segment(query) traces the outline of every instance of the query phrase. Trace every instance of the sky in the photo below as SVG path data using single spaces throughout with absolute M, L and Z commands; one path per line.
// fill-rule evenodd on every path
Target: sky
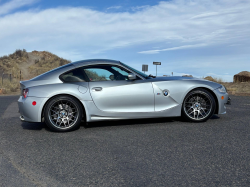
M 29 51 L 48 51 L 69 60 L 74 61 L 97 58 L 119 60 L 141 71 L 143 64 L 148 64 L 149 68 L 148 74 L 156 75 L 156 66 L 152 64 L 155 60 L 163 65 L 158 66 L 157 76 L 176 74 L 177 75 L 190 74 L 196 77 L 214 76 L 228 82 L 234 81 L 232 76 L 242 71 L 250 71 L 250 0 L 170 0 L 166 1 L 146 0 L 141 1 L 135 0 L 94 0 L 90 1 L 74 0 L 56 0 L 52 1 L 44 0 L 0 0 L 0 56 L 11 54 L 17 49 L 25 49 Z

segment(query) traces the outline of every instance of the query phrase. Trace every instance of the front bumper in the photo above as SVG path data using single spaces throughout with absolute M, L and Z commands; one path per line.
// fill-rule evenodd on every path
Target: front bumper
M 228 105 L 231 105 L 231 98 L 229 96 L 226 104 Z
M 226 105 L 231 103 L 231 100 L 228 94 L 229 93 L 222 93 L 217 90 L 214 90 L 217 97 L 218 103 L 218 113 L 216 114 L 226 114 Z
M 33 122 L 41 122 L 41 116 L 43 107 L 48 98 L 43 98 L 31 97 L 23 98 L 21 95 L 18 101 L 18 104 L 20 116 L 20 120 L 22 121 Z M 33 101 L 36 101 L 36 105 L 34 107 L 32 104 Z

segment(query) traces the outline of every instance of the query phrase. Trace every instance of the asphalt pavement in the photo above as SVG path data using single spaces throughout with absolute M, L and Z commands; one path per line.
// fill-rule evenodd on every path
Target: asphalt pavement
M 82 126 L 79 130 L 66 133 L 56 133 L 49 130 L 44 123 L 31 123 L 21 122 L 18 117 L 17 100 L 19 96 L 0 96 L 0 186 L 99 186 L 123 186 L 130 187 L 137 186 L 141 187 L 146 186 L 235 186 L 250 186 L 250 97 L 232 96 L 232 104 L 227 109 L 227 115 L 215 115 L 205 123 L 188 123 L 179 118 L 168 118 L 137 120 L 111 121 L 92 123 L 87 127 Z

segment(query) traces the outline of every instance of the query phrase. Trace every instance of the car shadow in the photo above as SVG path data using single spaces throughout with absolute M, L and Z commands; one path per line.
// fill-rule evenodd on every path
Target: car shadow
M 103 121 L 87 123 L 87 124 L 82 122 L 81 125 L 82 126 L 85 128 L 91 128 L 109 126 L 119 126 L 134 125 L 160 123 L 165 123 L 177 121 L 181 121 L 183 119 L 179 118 L 151 118 L 149 119 L 138 119 L 120 120 L 115 120 Z M 47 131 L 51 131 L 44 122 L 37 123 L 27 122 L 22 122 L 22 124 L 21 125 L 23 129 L 28 130 L 32 130 L 37 131 L 45 129 Z
M 50 131 L 49 129 L 44 122 L 36 123 L 22 122 L 21 126 L 22 126 L 23 129 L 28 130 L 36 130 L 36 131 L 44 129 L 48 131 Z
M 149 124 L 154 124 L 179 122 L 185 123 L 188 124 L 193 122 L 189 122 L 185 119 L 181 117 L 168 117 L 166 118 L 154 118 L 140 119 L 136 119 L 118 120 L 111 120 L 95 122 L 86 123 L 82 123 L 82 126 L 85 128 L 92 128 L 108 126 L 121 126 L 132 125 Z M 216 115 L 214 115 L 208 120 L 211 120 L 220 119 L 220 117 Z
M 220 117 L 216 115 L 214 115 L 209 119 L 211 120 L 220 119 Z
M 169 118 L 170 117 L 166 118 L 155 118 L 139 119 L 135 119 L 117 120 L 109 120 L 94 122 L 86 123 L 88 124 L 82 123 L 82 125 L 86 128 L 92 128 L 108 126 L 120 126 L 135 125 L 148 124 L 152 124 L 169 123 L 177 121 L 181 122 L 185 122 L 184 121 L 181 117 L 175 117 Z
M 141 119 L 137 119 L 117 120 L 111 120 L 95 122 L 86 123 L 88 124 L 82 122 L 81 126 L 82 126 L 85 128 L 93 128 L 109 126 L 125 126 L 134 125 L 153 124 L 158 124 L 178 122 L 189 123 L 184 118 L 180 117 L 170 117 L 166 118 L 153 118 Z M 23 129 L 28 130 L 34 130 L 36 131 L 44 129 L 47 131 L 51 131 L 44 122 L 36 123 L 23 122 L 21 125 Z M 220 119 L 220 117 L 216 115 L 214 115 L 208 120 L 211 120 Z

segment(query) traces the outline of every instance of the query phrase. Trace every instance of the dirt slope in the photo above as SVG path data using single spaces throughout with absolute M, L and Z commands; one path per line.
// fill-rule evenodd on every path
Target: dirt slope
M 71 62 L 69 61 L 59 57 L 56 55 L 46 51 L 36 51 L 28 52 L 25 50 L 17 50 L 12 54 L 6 55 L 2 57 L 0 57 L 0 74 L 4 73 L 7 74 L 12 74 L 12 78 L 20 79 L 20 70 L 22 75 L 21 79 L 24 80 L 30 79 L 49 70 L 53 69 L 57 67 Z
M 33 77 L 29 71 L 29 67 L 35 64 L 35 61 L 41 59 L 41 57 L 33 54 L 30 52 L 28 52 L 28 57 L 27 62 L 25 62 L 19 65 L 19 67 L 22 73 L 22 79 L 26 80 L 27 79 L 31 79 Z

